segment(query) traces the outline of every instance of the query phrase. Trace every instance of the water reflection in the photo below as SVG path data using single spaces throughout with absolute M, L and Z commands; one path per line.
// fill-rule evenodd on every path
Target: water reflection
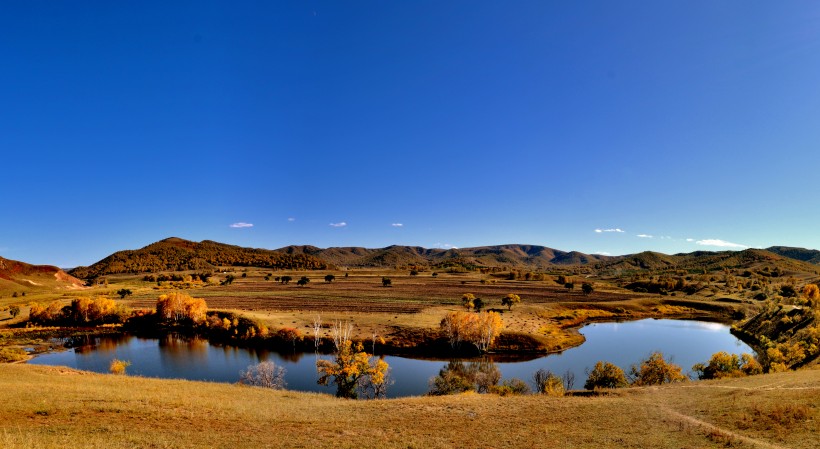
M 582 345 L 559 354 L 527 360 L 496 356 L 470 360 L 424 360 L 385 356 L 384 360 L 390 365 L 394 384 L 389 387 L 388 397 L 419 395 L 427 392 L 436 377 L 443 372 L 477 373 L 487 377 L 496 369 L 505 380 L 514 377 L 530 382 L 536 370 L 544 369 L 560 375 L 573 374 L 581 386 L 586 378 L 586 373 L 598 360 L 606 360 L 626 370 L 654 351 L 661 351 L 688 372 L 693 364 L 707 361 L 712 354 L 719 351 L 732 353 L 753 352 L 750 348 L 730 334 L 728 326 L 716 323 L 666 320 L 643 320 L 630 322 L 592 324 L 580 329 L 587 341 Z M 204 340 L 169 335 L 161 339 L 144 339 L 131 336 L 94 338 L 89 345 L 65 352 L 41 355 L 30 362 L 34 364 L 63 365 L 90 371 L 106 372 L 112 358 L 130 361 L 129 375 L 227 382 L 237 382 L 241 372 L 250 365 L 269 360 L 286 369 L 287 389 L 333 393 L 333 387 L 317 386 L 316 360 L 330 356 L 306 353 L 295 353 L 287 349 L 281 352 L 212 345 Z

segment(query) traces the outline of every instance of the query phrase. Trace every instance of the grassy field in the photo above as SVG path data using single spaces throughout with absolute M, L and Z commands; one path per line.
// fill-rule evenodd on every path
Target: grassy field
M 205 299 L 211 309 L 234 311 L 254 319 L 272 329 L 294 327 L 306 334 L 312 333 L 314 319 L 319 316 L 326 325 L 338 320 L 353 322 L 355 339 L 369 339 L 376 333 L 399 347 L 411 335 L 436 329 L 447 312 L 461 310 L 461 295 L 469 292 L 484 300 L 486 308 L 504 309 L 503 319 L 506 332 L 527 335 L 540 350 L 558 351 L 582 343 L 584 339 L 575 329 L 589 319 L 634 319 L 647 317 L 707 315 L 725 317 L 741 305 L 728 305 L 697 297 L 678 298 L 632 292 L 617 288 L 606 282 L 595 282 L 595 291 L 585 296 L 578 287 L 573 292 L 553 281 L 526 281 L 494 280 L 482 283 L 479 273 L 442 273 L 435 277 L 428 273 L 412 276 L 406 271 L 374 270 L 354 270 L 346 278 L 343 272 L 272 272 L 261 269 L 231 269 L 215 278 L 219 281 L 229 274 L 235 276 L 234 283 L 227 285 L 194 286 L 185 293 Z M 124 301 L 133 308 L 153 308 L 158 295 L 164 292 L 156 283 L 141 281 L 141 276 L 109 276 L 109 291 L 127 287 L 135 293 Z M 501 306 L 501 298 L 508 293 L 520 294 L 522 302 L 509 310 Z M 294 279 L 288 285 L 276 282 L 274 277 L 288 275 Z M 312 281 L 306 286 L 297 286 L 295 280 L 307 275 Z M 382 285 L 382 277 L 389 277 L 393 283 L 389 288 Z M 669 305 L 669 299 L 687 301 L 686 305 Z M 336 275 L 334 282 L 324 282 L 327 273 Z M 328 338 L 330 330 L 324 329 L 321 334 Z M 273 274 L 268 281 L 264 277 Z
M 317 394 L 277 391 L 231 385 L 93 374 L 63 368 L 0 364 L 0 446 L 6 449 L 60 447 L 105 448 L 154 447 L 158 448 L 361 447 L 562 447 L 700 448 L 705 447 L 816 448 L 820 425 L 820 370 L 808 370 L 721 381 L 707 381 L 666 387 L 632 388 L 597 397 L 496 396 L 471 394 L 441 397 L 422 397 L 373 401 L 350 401 Z

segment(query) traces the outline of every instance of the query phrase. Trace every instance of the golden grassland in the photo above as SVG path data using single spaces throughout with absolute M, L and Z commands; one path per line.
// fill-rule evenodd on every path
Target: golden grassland
M 319 394 L 272 390 L 234 385 L 96 374 L 55 367 L 0 364 L 0 446 L 7 449 L 60 447 L 105 448 L 159 447 L 165 448 L 354 447 L 565 447 L 700 448 L 705 447 L 816 448 L 820 424 L 820 370 L 815 369 L 718 381 L 704 381 L 661 387 L 630 388 L 595 397 L 552 397 L 537 395 L 506 397 L 473 394 L 439 397 L 420 397 L 371 401 L 352 401 Z

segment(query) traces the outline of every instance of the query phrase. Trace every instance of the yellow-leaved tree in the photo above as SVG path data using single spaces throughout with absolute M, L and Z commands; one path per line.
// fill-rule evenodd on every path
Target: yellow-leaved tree
M 162 320 L 177 322 L 188 320 L 196 325 L 206 319 L 207 305 L 204 299 L 193 298 L 185 293 L 177 292 L 160 295 L 156 305 L 156 311 Z
M 322 385 L 333 383 L 337 386 L 336 397 L 355 399 L 359 397 L 359 391 L 371 397 L 384 397 L 387 389 L 389 366 L 384 360 L 378 359 L 374 360 L 365 352 L 362 344 L 358 343 L 354 349 L 351 340 L 345 340 L 332 360 L 318 360 L 316 364 L 320 377 L 317 382 Z

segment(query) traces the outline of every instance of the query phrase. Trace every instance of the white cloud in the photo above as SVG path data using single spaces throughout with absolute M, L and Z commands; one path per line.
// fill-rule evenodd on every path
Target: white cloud
M 296 218 L 292 217 L 289 217 L 287 220 L 287 221 L 292 222 L 296 221 Z
M 718 239 L 705 239 L 703 240 L 698 240 L 696 243 L 703 246 L 711 246 L 729 248 L 740 248 L 738 249 L 748 248 L 748 246 Z
M 613 232 L 618 233 L 622 233 L 626 232 L 624 231 L 619 228 L 611 228 L 609 229 L 595 229 L 595 232 L 598 233 L 608 233 Z
M 645 234 L 638 234 L 637 237 L 642 238 L 646 238 L 650 239 L 655 238 L 651 235 Z
M 392 223 L 391 226 L 394 227 L 402 227 L 405 226 L 401 223 Z
M 456 246 L 454 246 L 448 243 L 443 243 L 445 244 L 439 243 L 435 243 L 433 246 L 433 248 L 445 249 L 458 249 L 458 247 Z
M 345 222 L 339 222 L 337 223 L 332 223 L 328 224 L 332 227 L 335 227 L 340 228 L 338 227 L 343 227 L 347 226 L 347 223 Z
M 254 226 L 254 225 L 250 223 L 238 222 L 230 225 L 229 226 L 229 227 L 234 228 L 250 228 Z
M 611 256 L 611 253 L 600 251 L 599 252 L 595 252 L 593 253 L 594 255 Z
M 689 242 L 693 242 L 696 240 L 692 238 L 687 238 L 686 241 Z

